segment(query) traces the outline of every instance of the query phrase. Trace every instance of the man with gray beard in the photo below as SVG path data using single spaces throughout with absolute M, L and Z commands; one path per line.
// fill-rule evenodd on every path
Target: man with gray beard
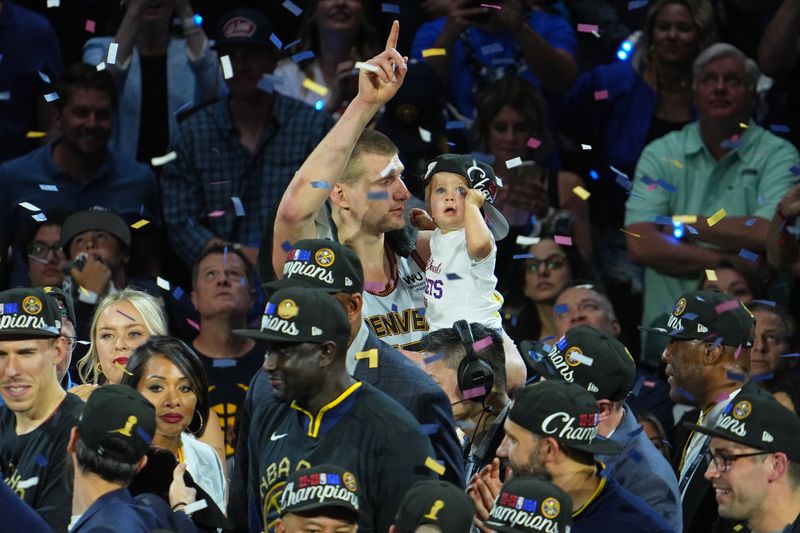
M 618 454 L 622 448 L 618 443 L 598 437 L 599 410 L 591 393 L 575 384 L 561 381 L 545 381 L 527 387 L 518 393 L 504 426 L 505 437 L 497 452 L 497 457 L 507 459 L 512 475 L 534 476 L 550 481 L 567 493 L 572 500 L 573 516 L 573 533 L 597 533 L 625 531 L 631 533 L 666 533 L 672 531 L 668 523 L 643 501 L 619 485 L 609 476 L 600 475 L 605 466 L 595 461 L 594 454 Z M 470 485 L 469 493 L 476 505 L 479 519 L 486 521 L 501 489 L 499 477 L 500 462 L 496 459 L 489 471 L 474 477 Z

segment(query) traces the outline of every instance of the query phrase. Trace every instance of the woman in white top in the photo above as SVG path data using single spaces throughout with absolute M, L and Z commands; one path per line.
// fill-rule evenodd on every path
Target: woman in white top
M 121 383 L 134 387 L 154 405 L 156 410 L 156 431 L 151 445 L 169 450 L 181 462 L 187 464 L 187 470 L 197 485 L 201 486 L 224 514 L 226 507 L 226 481 L 221 460 L 213 448 L 194 437 L 202 435 L 206 428 L 207 418 L 200 414 L 209 412 L 208 384 L 207 377 L 202 363 L 194 351 L 181 341 L 168 336 L 152 336 L 131 354 Z

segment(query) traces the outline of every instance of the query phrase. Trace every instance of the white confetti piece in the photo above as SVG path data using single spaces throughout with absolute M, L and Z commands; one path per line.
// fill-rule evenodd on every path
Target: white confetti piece
M 359 62 L 356 62 L 354 67 L 355 69 L 364 70 L 375 73 L 378 73 L 380 69 L 376 66 L 365 62 L 357 61 Z
M 106 64 L 115 64 L 119 45 L 115 42 L 111 42 L 109 45 L 106 61 Z
M 230 58 L 227 54 L 220 57 L 220 63 L 222 68 L 223 74 L 224 79 L 229 79 L 233 77 L 233 70 Z
M 47 219 L 45 213 L 38 213 L 32 216 L 32 217 L 35 221 L 40 222 L 45 222 Z
M 38 484 L 39 478 L 37 477 L 32 477 L 24 480 L 20 480 L 17 484 L 17 487 L 21 489 L 25 489 L 36 486 Z M 48 8 L 49 6 L 51 0 L 48 0 Z
M 591 150 L 592 148 L 592 146 L 587 144 L 581 144 L 581 148 L 584 150 Z
M 0 101 L 7 101 L 11 99 L 11 96 L 10 91 L 3 91 L 1 92 L 0 93 Z
M 237 217 L 245 217 L 245 211 L 242 202 L 240 198 L 232 195 L 231 200 L 234 206 L 234 210 Z
M 30 211 L 36 212 L 41 211 L 41 209 L 34 205 L 28 202 L 22 202 L 18 204 L 18 205 Z
M 169 281 L 159 276 L 156 280 L 156 283 L 158 287 L 164 290 L 169 291 L 171 290 L 171 286 Z
M 101 62 L 96 66 L 96 70 L 99 71 L 101 71 L 106 69 L 106 64 L 105 62 Z
M 51 80 L 47 74 L 41 71 L 38 71 L 38 74 L 40 78 L 43 81 L 48 84 L 52 84 Z
M 521 157 L 516 157 L 505 161 L 506 168 L 509 169 L 517 167 L 522 165 L 522 161 Z
M 177 154 L 174 150 L 162 156 L 159 156 L 151 158 L 151 166 L 161 166 L 166 164 L 176 159 L 177 158 Z
M 55 8 L 60 7 L 60 0 L 47 0 L 47 8 Z
M 421 127 L 418 128 L 419 131 L 420 137 L 423 141 L 427 143 L 431 142 L 432 138 L 431 132 Z
M 588 357 L 577 352 L 572 352 L 567 355 L 568 359 L 570 359 L 575 362 L 584 364 L 588 366 L 592 366 L 593 360 L 592 358 Z
M 531 237 L 520 235 L 516 237 L 516 244 L 522 246 L 531 246 L 539 243 L 541 239 L 538 237 Z
M 41 184 L 40 183 L 39 188 L 44 191 L 58 192 L 58 188 L 56 185 L 48 184 Z
M 49 103 L 59 99 L 59 96 L 57 92 L 54 92 L 46 94 L 44 96 L 45 101 Z

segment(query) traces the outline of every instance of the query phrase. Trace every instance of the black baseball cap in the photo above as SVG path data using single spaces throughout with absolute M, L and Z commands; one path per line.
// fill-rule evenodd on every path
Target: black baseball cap
M 597 426 L 599 419 L 599 413 L 594 396 L 585 389 L 573 383 L 557 380 L 546 380 L 526 387 L 517 393 L 508 416 L 510 420 L 536 435 L 554 438 L 565 447 L 596 454 L 616 454 L 621 452 L 623 448 L 620 444 L 597 435 Z
M 337 344 L 349 340 L 350 330 L 350 321 L 338 301 L 326 291 L 301 287 L 290 287 L 276 291 L 270 298 L 265 308 L 259 330 L 244 329 L 234 330 L 235 334 L 255 339 L 271 341 L 299 343 L 308 342 L 320 344 L 333 339 Z
M 128 385 L 109 384 L 95 390 L 87 401 L 77 425 L 80 440 L 90 449 L 102 457 L 128 464 L 136 464 L 147 452 L 156 430 L 155 408 L 144 396 Z M 121 440 L 128 446 L 121 446 L 117 443 Z
M 562 489 L 550 482 L 530 476 L 515 476 L 503 484 L 502 488 L 485 523 L 486 527 L 501 533 L 530 532 L 569 533 L 572 522 L 572 500 Z
M 352 516 L 352 521 L 356 522 L 359 515 L 358 482 L 353 474 L 341 467 L 329 464 L 324 464 L 296 471 L 288 477 L 281 496 L 280 509 L 281 516 L 291 513 L 305 513 L 327 509 L 343 510 Z
M 69 246 L 72 239 L 83 232 L 91 230 L 103 230 L 108 232 L 117 238 L 129 249 L 131 245 L 131 233 L 127 223 L 117 214 L 104 208 L 98 207 L 74 213 L 67 218 L 61 228 L 61 245 L 67 255 L 69 251 Z
M 749 384 L 730 401 L 712 428 L 689 424 L 685 425 L 698 432 L 738 443 L 747 446 L 773 452 L 784 452 L 791 461 L 800 462 L 800 417 L 779 403 L 770 393 L 755 385 Z
M 363 270 L 359 259 L 353 250 L 337 241 L 322 239 L 308 239 L 297 241 L 291 250 L 287 252 L 282 279 L 263 284 L 264 291 L 268 293 L 282 288 L 296 286 L 322 289 L 330 293 L 342 292 L 354 294 L 363 292 Z
M 632 356 L 624 345 L 613 336 L 588 325 L 580 325 L 570 329 L 546 352 L 537 350 L 543 344 L 524 340 L 521 345 L 522 352 L 531 355 L 531 366 L 536 372 L 548 379 L 558 379 L 579 385 L 593 394 L 597 400 L 606 399 L 613 401 L 625 400 L 634 385 L 636 377 L 636 367 Z
M 77 326 L 76 316 L 74 308 L 74 302 L 72 298 L 69 294 L 59 287 L 46 286 L 41 289 L 56 301 L 62 318 L 68 318 L 72 324 Z
M 266 47 L 275 47 L 269 39 L 273 32 L 272 22 L 260 11 L 248 8 L 242 8 L 227 12 L 221 17 L 218 27 L 216 39 L 211 48 L 215 49 L 230 44 L 237 44 L 256 45 Z
M 395 526 L 398 533 L 412 533 L 420 526 L 424 524 L 432 524 L 437 526 L 442 533 L 461 533 L 469 531 L 475 514 L 475 506 L 463 490 L 448 482 L 437 480 L 424 480 L 416 483 L 408 490 L 402 500 L 395 518 Z
M 493 206 L 497 191 L 498 180 L 491 166 L 476 159 L 472 155 L 448 154 L 441 154 L 429 162 L 423 180 L 426 187 L 429 185 L 434 175 L 440 172 L 450 172 L 466 177 L 471 188 L 477 189 L 483 193 L 485 200 L 482 208 L 487 218 L 487 225 L 497 241 L 507 236 L 509 231 L 509 223 L 499 210 Z
M 642 331 L 658 334 L 681 340 L 711 340 L 727 346 L 752 348 L 752 337 L 755 320 L 752 314 L 741 302 L 736 299 L 717 291 L 691 291 L 682 295 L 676 302 L 668 319 L 667 328 L 639 326 Z
M 49 296 L 41 288 L 15 288 L 0 292 L 0 337 L 7 337 L 12 336 L 26 338 L 51 338 L 60 336 L 61 318 L 61 313 L 55 300 Z

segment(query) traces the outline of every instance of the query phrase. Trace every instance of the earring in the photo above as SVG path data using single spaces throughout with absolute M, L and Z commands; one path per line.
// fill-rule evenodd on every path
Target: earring
M 189 429 L 190 432 L 196 435 L 197 435 L 204 426 L 204 420 L 200 412 L 196 409 L 197 416 L 199 417 L 200 421 L 200 423 L 197 429 L 198 430 L 193 430 Z

